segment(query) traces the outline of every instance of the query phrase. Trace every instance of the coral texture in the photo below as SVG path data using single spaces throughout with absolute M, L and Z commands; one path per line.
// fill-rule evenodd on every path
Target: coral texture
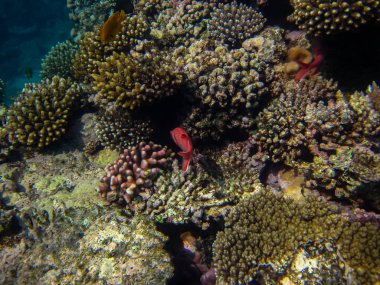
M 67 130 L 69 117 L 79 101 L 82 91 L 80 86 L 76 83 L 72 83 L 70 79 L 65 79 L 55 76 L 50 80 L 48 79 L 38 84 L 27 84 L 13 106 L 9 108 L 6 127 L 9 133 L 10 142 L 15 146 L 19 145 L 27 147 L 32 147 L 43 148 L 58 140 Z
M 100 195 L 110 203 L 118 203 L 123 205 L 127 204 L 132 207 L 134 199 L 138 197 L 144 199 L 145 195 L 149 195 L 150 192 L 153 191 L 153 185 L 163 169 L 170 165 L 171 157 L 171 151 L 164 148 L 151 142 L 147 143 L 142 142 L 137 146 L 129 149 L 125 149 L 118 159 L 106 167 L 106 175 L 101 179 L 101 183 L 98 189 Z
M 259 193 L 249 195 L 238 204 L 226 218 L 226 227 L 224 231 L 219 233 L 213 246 L 217 280 L 220 284 L 230 284 L 247 283 L 264 274 L 264 278 L 276 278 L 275 276 L 286 276 L 288 267 L 293 263 L 297 253 L 300 249 L 307 248 L 312 243 L 329 248 L 337 258 L 339 258 L 346 270 L 340 269 L 341 274 L 346 274 L 345 278 L 352 280 L 356 283 L 372 283 L 379 278 L 380 259 L 377 252 L 380 245 L 379 227 L 372 223 L 360 223 L 343 216 L 340 208 L 316 196 L 306 197 L 304 202 L 299 204 L 289 199 L 274 194 L 269 190 L 263 190 Z M 326 264 L 325 270 L 330 269 L 330 264 Z
M 44 79 L 50 79 L 55 76 L 58 76 L 64 78 L 72 77 L 74 74 L 73 66 L 72 65 L 72 61 L 78 49 L 77 45 L 69 41 L 67 41 L 54 45 L 50 51 L 42 60 L 40 76 Z
M 114 40 L 108 43 L 104 43 L 100 40 L 99 31 L 90 32 L 86 33 L 84 37 L 80 42 L 80 48 L 74 59 L 74 65 L 75 75 L 78 80 L 91 80 L 91 74 L 98 72 L 98 66 L 96 62 L 103 62 L 107 57 L 112 55 L 115 52 L 127 52 L 135 46 L 148 32 L 148 26 L 145 18 L 140 15 L 132 15 L 125 18 L 122 22 L 121 32 L 116 35 Z
M 298 0 L 292 0 L 291 3 L 294 9 L 293 14 L 288 18 L 292 21 L 295 22 L 300 29 L 306 30 L 311 34 L 317 36 L 323 34 L 330 34 L 355 29 L 373 20 L 379 21 L 380 17 L 380 5 L 379 1 L 373 0 L 358 1 L 354 0 L 337 1 L 317 0 L 312 1 Z
M 240 3 L 239 5 L 236 1 L 226 4 L 221 3 L 211 11 L 211 18 L 209 21 L 208 30 L 212 38 L 220 40 L 233 46 L 237 46 L 245 40 L 250 38 L 263 29 L 264 25 L 266 21 L 262 14 L 247 5 Z
M 149 123 L 144 121 L 131 118 L 127 118 L 120 113 L 116 114 L 110 114 L 100 115 L 97 122 L 95 127 L 97 136 L 102 146 L 115 150 L 121 151 L 127 148 L 133 147 L 143 141 L 148 141 L 153 130 L 150 128 Z
M 98 92 L 95 100 L 101 105 L 106 106 L 110 104 L 123 109 L 132 110 L 139 108 L 143 105 L 157 101 L 161 97 L 173 95 L 175 86 L 178 86 L 181 82 L 181 75 L 174 72 L 174 68 L 170 60 L 162 54 L 153 51 L 152 53 L 145 53 L 142 58 L 136 58 L 130 55 L 114 53 L 107 58 L 105 62 L 97 62 L 98 68 L 98 73 L 93 73 L 92 76 L 94 80 L 94 90 Z

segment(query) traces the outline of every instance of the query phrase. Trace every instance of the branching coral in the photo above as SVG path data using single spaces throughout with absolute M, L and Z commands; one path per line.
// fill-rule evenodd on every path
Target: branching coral
M 268 153 L 273 162 L 284 161 L 290 163 L 295 159 L 301 156 L 309 153 L 311 147 L 317 144 L 318 137 L 322 134 L 326 135 L 329 133 L 338 133 L 341 127 L 340 124 L 345 118 L 339 113 L 339 107 L 331 106 L 331 108 L 327 107 L 327 102 L 334 97 L 337 91 L 336 84 L 326 80 L 317 79 L 300 82 L 298 86 L 289 86 L 285 93 L 271 103 L 268 108 L 261 112 L 257 119 L 257 124 L 258 128 L 256 136 L 257 141 L 260 148 Z
M 319 197 L 310 196 L 302 203 L 298 203 L 280 196 L 276 196 L 271 190 L 262 190 L 258 194 L 247 195 L 230 213 L 226 219 L 226 227 L 224 231 L 219 233 L 213 246 L 214 250 L 214 260 L 216 268 L 217 282 L 223 284 L 231 284 L 248 283 L 253 280 L 257 280 L 260 275 L 273 281 L 280 276 L 287 276 L 288 269 L 295 260 L 297 253 L 303 249 L 307 250 L 310 244 L 314 243 L 316 247 L 330 249 L 335 258 L 340 260 L 345 269 L 330 268 L 330 263 L 317 265 L 320 270 L 325 270 L 326 276 L 330 275 L 328 270 L 337 270 L 347 278 L 358 283 L 372 283 L 379 278 L 380 259 L 378 253 L 380 242 L 379 228 L 376 224 L 355 222 L 339 213 L 343 210 Z M 298 281 L 294 278 L 293 283 Z
M 64 43 L 59 43 L 53 47 L 50 51 L 42 60 L 40 76 L 44 79 L 52 78 L 54 76 L 59 76 L 65 78 L 72 77 L 74 74 L 73 66 L 72 65 L 72 61 L 78 49 L 76 45 L 69 41 L 62 42 Z
M 128 204 L 133 209 L 133 200 L 138 198 L 142 199 L 153 191 L 153 184 L 160 174 L 162 170 L 170 165 L 171 157 L 171 151 L 153 143 L 147 143 L 141 142 L 138 146 L 127 149 L 124 150 L 117 160 L 106 167 L 106 175 L 101 179 L 101 183 L 98 189 L 100 195 L 110 203 L 118 203 L 123 205 Z
M 50 80 L 48 79 L 38 84 L 26 84 L 24 89 L 15 102 L 9 109 L 6 127 L 9 133 L 10 142 L 15 146 L 22 145 L 20 146 L 43 148 L 58 140 L 67 131 L 69 117 L 73 110 L 79 102 L 82 91 L 81 87 L 76 83 L 72 83 L 70 79 L 65 79 L 55 76 Z
M 161 42 L 168 45 L 173 43 L 177 46 L 182 45 L 188 46 L 192 42 L 205 36 L 208 18 L 210 17 L 210 12 L 211 8 L 210 4 L 193 1 L 191 2 L 193 3 L 181 4 L 181 8 L 166 9 L 160 13 L 155 23 L 153 21 L 151 35 Z
M 149 140 L 151 134 L 153 130 L 150 128 L 149 123 L 144 121 L 126 117 L 119 113 L 114 114 L 110 114 L 100 115 L 96 124 L 96 133 L 99 140 L 102 145 L 107 148 L 120 151 L 124 149 L 132 147 L 139 144 L 141 142 Z
M 74 65 L 75 75 L 78 80 L 91 80 L 91 74 L 98 72 L 98 65 L 95 63 L 99 61 L 103 62 L 107 57 L 112 55 L 115 52 L 127 52 L 135 46 L 148 32 L 148 26 L 144 17 L 140 15 L 132 15 L 125 18 L 122 22 L 122 30 L 116 35 L 114 40 L 108 43 L 104 43 L 100 40 L 99 31 L 92 32 L 88 32 L 80 42 L 80 50 L 76 55 L 73 63 Z
M 93 73 L 92 76 L 94 80 L 94 89 L 97 93 L 96 100 L 100 105 L 105 106 L 112 104 L 120 108 L 131 110 L 137 109 L 143 105 L 157 101 L 161 97 L 173 95 L 174 91 L 174 87 L 179 85 L 182 80 L 181 74 L 177 74 L 171 61 L 163 54 L 154 50 L 152 53 L 145 53 L 140 59 L 130 55 L 113 53 L 113 55 L 107 58 L 105 62 L 97 62 L 98 68 L 98 73 Z
M 379 1 L 375 0 L 356 1 L 356 0 L 335 1 L 319 0 L 310 1 L 300 0 L 292 0 L 291 3 L 294 9 L 293 14 L 288 18 L 292 21 L 295 22 L 300 29 L 306 30 L 311 34 L 317 36 L 321 34 L 330 34 L 342 31 L 346 31 L 357 28 L 372 20 L 380 20 L 380 5 Z
M 211 13 L 211 18 L 208 27 L 208 31 L 213 38 L 220 40 L 233 46 L 238 46 L 245 40 L 250 38 L 261 30 L 262 30 L 266 21 L 262 14 L 244 4 L 237 4 L 237 2 L 233 2 L 228 4 L 224 4 L 220 3 Z
M 114 7 L 116 3 L 116 0 L 104 0 L 100 1 L 96 0 L 67 0 L 67 7 L 69 10 L 69 18 L 73 21 L 74 25 L 71 31 L 71 35 L 75 41 L 82 39 L 86 32 L 90 32 L 97 26 L 101 26 L 105 21 L 108 15 Z

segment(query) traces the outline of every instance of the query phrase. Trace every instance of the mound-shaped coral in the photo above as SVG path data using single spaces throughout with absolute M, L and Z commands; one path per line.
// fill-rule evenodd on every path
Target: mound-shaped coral
M 140 15 L 132 15 L 125 18 L 122 22 L 121 32 L 115 35 L 115 39 L 107 43 L 103 43 L 100 39 L 99 31 L 88 32 L 80 42 L 80 48 L 73 61 L 76 79 L 81 80 L 91 80 L 91 74 L 98 72 L 98 66 L 96 62 L 103 61 L 114 52 L 127 52 L 135 46 L 148 32 L 148 25 L 145 18 Z
M 123 205 L 128 204 L 133 211 L 133 200 L 138 198 L 144 199 L 145 195 L 149 195 L 153 188 L 153 184 L 160 174 L 162 170 L 169 166 L 172 154 L 171 151 L 164 148 L 151 142 L 147 143 L 142 142 L 137 146 L 129 149 L 125 149 L 116 161 L 110 164 L 106 168 L 106 175 L 101 179 L 101 183 L 98 189 L 100 195 L 110 203 L 118 203 Z
M 211 18 L 209 21 L 208 30 L 212 38 L 220 40 L 233 46 L 237 46 L 247 39 L 251 38 L 263 28 L 266 21 L 262 14 L 242 3 L 238 4 L 234 0 L 234 2 L 226 4 L 221 3 L 211 11 Z
M 153 102 L 164 96 L 169 96 L 174 94 L 174 87 L 179 85 L 182 82 L 180 74 L 175 73 L 174 67 L 170 59 L 161 53 L 153 51 L 152 53 L 145 52 L 142 57 L 136 57 L 122 53 L 114 53 L 103 62 L 97 62 L 98 68 L 98 73 L 92 73 L 93 82 L 93 89 L 97 91 L 96 102 L 105 107 L 110 105 L 125 109 L 132 110 Z
M 170 9 L 163 10 L 158 16 L 155 22 L 152 23 L 152 28 L 151 35 L 161 42 L 167 45 L 173 45 L 178 46 L 183 45 L 187 46 L 192 42 L 205 36 L 208 20 L 210 16 L 211 7 L 209 3 L 204 3 L 196 1 L 191 1 L 191 3 L 184 3 L 187 1 L 177 1 L 181 8 L 173 7 Z
M 42 148 L 47 146 L 58 140 L 66 132 L 70 115 L 79 101 L 82 90 L 80 86 L 76 83 L 72 83 L 70 79 L 65 79 L 55 76 L 50 80 L 48 79 L 38 84 L 26 84 L 23 90 L 13 105 L 9 108 L 6 127 L 9 133 L 9 139 L 13 146 L 20 146 Z
M 307 252 L 312 244 L 317 248 L 330 252 L 327 257 L 321 258 L 329 263 L 332 257 L 340 261 L 342 268 L 330 267 L 330 263 L 317 265 L 317 267 L 325 271 L 321 276 L 329 276 L 335 271 L 357 284 L 371 284 L 379 278 L 380 259 L 378 253 L 380 242 L 379 227 L 374 223 L 362 223 L 355 221 L 348 216 L 341 214 L 342 210 L 319 197 L 314 196 L 306 197 L 304 202 L 297 203 L 280 195 L 276 196 L 271 190 L 262 190 L 258 193 L 246 196 L 230 213 L 226 219 L 226 227 L 223 232 L 218 233 L 216 240 L 213 246 L 217 280 L 220 284 L 233 284 L 248 283 L 262 276 L 266 279 L 274 281 L 280 277 L 286 276 L 293 282 L 298 282 L 299 276 L 288 275 L 290 266 L 297 261 L 296 257 L 304 248 Z
M 295 22 L 300 29 L 306 30 L 311 34 L 317 36 L 323 34 L 330 34 L 355 29 L 373 20 L 380 21 L 380 5 L 379 1 L 373 0 L 358 1 L 354 0 L 337 1 L 319 0 L 312 1 L 298 0 L 292 0 L 291 3 L 294 9 L 293 14 L 288 18 L 292 21 Z
M 40 76 L 44 79 L 50 79 L 54 76 L 57 76 L 65 78 L 72 77 L 74 74 L 73 66 L 72 65 L 72 61 L 78 49 L 77 45 L 69 41 L 67 41 L 54 45 L 50 51 L 42 60 Z
M 148 141 L 153 130 L 149 127 L 149 122 L 126 117 L 119 113 L 111 115 L 111 114 L 100 115 L 97 122 L 95 127 L 97 136 L 101 144 L 105 147 L 114 150 L 122 151 L 124 149 L 132 147 L 138 144 L 143 141 Z

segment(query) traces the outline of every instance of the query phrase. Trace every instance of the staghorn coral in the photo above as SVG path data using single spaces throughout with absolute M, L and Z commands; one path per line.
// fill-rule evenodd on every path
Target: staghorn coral
M 74 69 L 73 71 L 72 61 L 78 49 L 77 45 L 69 41 L 64 41 L 66 42 L 59 43 L 52 47 L 48 54 L 42 59 L 41 70 L 40 75 L 42 79 L 50 79 L 55 76 L 66 78 L 74 76 Z
M 380 112 L 380 89 L 378 85 L 374 82 L 370 85 L 369 85 L 366 91 L 366 93 L 369 97 L 371 102 L 372 102 L 374 110 L 375 110 L 378 112 Z
M 101 183 L 98 190 L 102 198 L 106 199 L 110 203 L 118 203 L 124 205 L 130 205 L 132 210 L 133 200 L 140 198 L 144 199 L 153 189 L 153 185 L 163 169 L 170 165 L 172 152 L 164 148 L 151 142 L 149 143 L 140 142 L 139 145 L 123 151 L 117 160 L 110 164 L 106 168 L 106 175 L 101 179 Z
M 153 131 L 150 127 L 148 122 L 131 118 L 123 117 L 120 112 L 119 114 L 107 114 L 98 116 L 98 120 L 95 127 L 97 136 L 102 146 L 114 150 L 122 151 L 124 149 L 132 147 L 139 144 L 140 142 L 149 140 L 150 136 Z
M 68 122 L 70 115 L 79 101 L 82 90 L 79 84 L 72 83 L 70 79 L 63 79 L 55 75 L 51 80 L 47 79 L 38 84 L 26 84 L 22 92 L 14 104 L 9 108 L 6 127 L 9 134 L 9 141 L 14 146 L 22 146 L 34 148 L 43 148 L 55 142 L 65 134 L 68 127 Z
M 236 1 L 226 4 L 220 3 L 211 13 L 211 18 L 209 21 L 208 30 L 211 37 L 224 42 L 234 47 L 238 47 L 245 40 L 250 38 L 263 29 L 266 20 L 262 15 L 262 14 L 242 3 L 238 4 Z
M 182 75 L 176 73 L 170 58 L 155 50 L 151 52 L 146 52 L 140 57 L 141 54 L 134 54 L 139 57 L 131 55 L 113 53 L 113 55 L 107 58 L 105 62 L 97 62 L 98 68 L 98 73 L 92 73 L 94 84 L 93 88 L 97 93 L 95 100 L 102 106 L 111 105 L 122 109 L 133 110 L 138 108 L 145 104 L 152 103 L 165 96 L 170 96 L 174 94 L 175 87 L 182 83 Z
M 293 15 L 289 16 L 289 20 L 296 23 L 299 28 L 315 36 L 326 34 L 327 35 L 343 31 L 355 29 L 373 20 L 377 21 L 380 20 L 380 5 L 379 1 L 375 0 L 356 1 L 356 0 L 335 1 L 319 0 L 309 1 L 301 0 L 291 0 L 291 4 L 294 9 Z
M 259 193 L 248 195 L 237 205 L 232 210 L 226 218 L 226 227 L 223 232 L 219 232 L 213 246 L 214 252 L 214 261 L 216 269 L 217 282 L 223 284 L 231 284 L 246 283 L 256 280 L 261 276 L 265 279 L 275 282 L 280 278 L 288 277 L 295 284 L 302 284 L 298 274 L 293 274 L 289 268 L 295 264 L 303 250 L 309 253 L 313 251 L 312 247 L 320 250 L 320 261 L 328 263 L 318 264 L 316 270 L 310 269 L 309 273 L 314 273 L 314 278 L 329 278 L 333 272 L 339 273 L 356 284 L 375 282 L 379 277 L 380 260 L 378 254 L 380 243 L 378 224 L 357 222 L 340 213 L 342 209 L 316 196 L 309 196 L 301 203 L 297 203 L 280 195 L 275 195 L 271 190 L 261 190 Z M 331 260 L 335 260 L 335 266 L 330 268 Z M 337 267 L 338 260 L 342 267 Z M 321 277 L 317 275 L 322 271 Z
M 80 47 L 78 52 L 75 57 L 73 62 L 76 79 L 88 81 L 92 79 L 90 74 L 98 72 L 98 68 L 97 61 L 104 62 L 108 56 L 110 56 L 115 52 L 127 52 L 133 48 L 148 32 L 148 25 L 145 18 L 141 15 L 129 15 L 122 22 L 122 27 L 120 32 L 114 37 L 116 38 L 108 43 L 103 43 L 100 39 L 99 31 L 88 32 L 80 42 Z

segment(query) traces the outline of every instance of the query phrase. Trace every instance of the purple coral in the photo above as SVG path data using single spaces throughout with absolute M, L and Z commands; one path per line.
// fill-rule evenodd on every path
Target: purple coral
M 110 203 L 128 204 L 131 205 L 133 200 L 137 195 L 144 199 L 145 195 L 143 195 L 151 190 L 154 182 L 158 177 L 162 169 L 168 166 L 172 156 L 172 152 L 169 150 L 151 142 L 147 143 L 141 141 L 138 146 L 126 149 L 121 153 L 118 159 L 106 167 L 106 175 L 101 179 L 101 183 L 98 189 L 102 197 L 106 199 Z

